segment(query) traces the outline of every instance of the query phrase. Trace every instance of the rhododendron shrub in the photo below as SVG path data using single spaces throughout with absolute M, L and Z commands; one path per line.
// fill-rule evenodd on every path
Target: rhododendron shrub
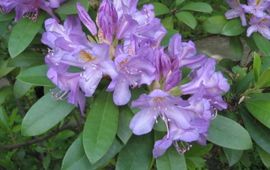
M 242 169 L 261 169 L 270 167 L 270 140 L 268 136 L 270 115 L 270 97 L 269 93 L 270 79 L 270 44 L 269 40 L 270 34 L 269 14 L 270 1 L 266 0 L 247 1 L 231 0 L 208 1 L 202 2 L 194 1 L 104 0 L 100 1 L 77 0 L 1 0 L 0 5 L 0 137 L 0 169 L 95 169 L 175 169 L 225 169 L 232 166 Z M 213 166 L 213 161 L 217 162 L 217 166 Z

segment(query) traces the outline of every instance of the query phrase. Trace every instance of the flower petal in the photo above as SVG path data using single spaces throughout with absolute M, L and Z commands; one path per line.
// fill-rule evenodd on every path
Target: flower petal
M 102 78 L 102 72 L 93 68 L 90 67 L 86 69 L 84 73 L 83 71 L 79 84 L 80 82 L 80 87 L 84 92 L 86 94 L 84 95 L 89 97 L 92 96 L 96 89 L 99 83 Z
M 77 5 L 78 15 L 83 24 L 86 26 L 91 33 L 92 35 L 96 35 L 97 34 L 97 30 L 96 26 L 94 22 L 89 15 L 83 6 L 79 3 L 77 3 Z
M 133 133 L 137 135 L 142 135 L 150 132 L 152 129 L 155 122 L 155 117 L 158 115 L 151 109 L 143 109 L 134 116 L 131 121 L 129 126 Z
M 116 84 L 113 95 L 113 99 L 115 104 L 120 106 L 123 105 L 127 104 L 129 101 L 131 97 L 131 93 L 129 89 L 129 83 L 124 79 L 120 79 Z
M 156 158 L 164 154 L 168 148 L 172 145 L 172 141 L 171 139 L 167 139 L 167 137 L 166 135 L 163 139 L 156 141 L 154 147 L 153 152 L 153 156 Z

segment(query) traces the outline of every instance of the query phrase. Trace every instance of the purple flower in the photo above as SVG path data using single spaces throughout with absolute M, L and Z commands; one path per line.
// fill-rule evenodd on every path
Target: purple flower
M 17 1 L 15 0 L 1 0 L 0 3 L 0 12 L 7 13 L 8 13 L 13 9 L 16 7 L 17 3 Z
M 246 13 L 249 13 L 257 17 L 265 17 L 267 14 L 266 10 L 269 9 L 270 5 L 270 1 L 268 0 L 248 0 L 248 5 L 242 5 L 243 8 Z
M 150 85 L 154 79 L 155 77 L 155 69 L 153 65 L 147 60 L 142 56 L 145 54 L 135 56 L 131 56 L 125 53 L 120 53 L 122 52 L 118 51 L 119 54 L 116 54 L 115 63 L 117 69 L 118 75 L 112 79 L 112 81 L 109 86 L 108 89 L 110 91 L 114 91 L 113 95 L 114 103 L 117 105 L 124 105 L 128 103 L 131 97 L 131 94 L 129 89 L 130 85 L 133 88 L 138 87 L 144 84 Z
M 181 105 L 185 105 L 185 103 L 182 99 L 178 97 L 174 97 L 163 91 L 158 89 L 153 91 L 148 95 L 144 94 L 143 94 L 136 100 L 132 102 L 132 107 L 139 108 L 140 108 L 140 110 L 132 119 L 130 123 L 130 128 L 134 134 L 139 135 L 145 134 L 151 131 L 158 117 L 161 117 L 163 121 L 164 121 L 168 129 L 168 122 L 173 122 L 177 123 L 178 126 L 186 129 L 190 127 L 190 125 L 188 121 L 188 114 L 184 114 L 185 111 L 178 107 L 177 106 Z
M 141 135 L 150 132 L 157 121 L 159 116 L 163 120 L 167 128 L 167 135 L 163 139 L 156 142 L 153 152 L 154 157 L 160 156 L 174 143 L 176 144 L 178 141 L 183 142 L 191 142 L 196 141 L 202 144 L 206 144 L 206 139 L 207 133 L 210 123 L 212 119 L 212 113 L 211 106 L 208 100 L 196 95 L 189 98 L 188 101 L 184 101 L 179 97 L 174 97 L 167 93 L 161 90 L 155 89 L 157 90 L 152 91 L 149 95 L 143 94 L 136 100 L 132 102 L 132 107 L 140 108 L 140 110 L 132 119 L 130 123 L 130 129 L 137 135 Z
M 141 42 L 138 44 L 146 43 L 150 45 L 152 47 L 157 47 L 160 43 L 163 38 L 166 34 L 167 32 L 166 30 L 161 23 L 159 19 L 155 18 L 154 10 L 154 6 L 152 5 L 144 5 L 142 10 L 140 11 L 138 11 L 131 16 L 137 21 L 138 25 L 134 34 Z
M 117 75 L 114 64 L 109 57 L 109 46 L 106 44 L 92 44 L 90 48 L 80 52 L 79 57 L 83 59 L 83 63 L 81 63 L 81 67 L 82 67 L 84 71 L 81 74 L 82 79 L 80 79 L 80 86 L 85 93 L 86 96 L 91 97 L 95 91 L 100 81 L 104 75 L 108 75 L 112 78 L 116 77 Z
M 66 51 L 71 51 L 78 50 L 82 48 L 88 44 L 88 40 L 87 40 L 86 36 L 82 30 L 80 22 L 77 17 L 67 17 L 67 18 L 64 23 L 64 25 L 59 24 L 56 19 L 47 19 L 45 22 L 45 26 L 46 32 L 43 33 L 41 41 L 52 49 L 56 47 Z
M 158 80 L 158 81 L 167 76 L 171 69 L 171 58 L 164 52 L 164 48 L 159 48 L 161 49 L 156 49 L 154 54 L 153 57 L 155 58 L 151 59 L 154 64 L 156 68 L 156 78 L 157 76 L 156 80 Z
M 137 10 L 137 6 L 138 0 L 113 0 L 113 3 L 117 12 L 119 18 L 124 14 L 132 14 L 136 12 Z
M 48 64 L 49 68 L 47 74 L 48 78 L 60 89 L 58 90 L 53 90 L 52 93 L 55 98 L 59 100 L 67 99 L 69 103 L 74 104 L 74 105 L 79 107 L 82 114 L 84 112 L 85 102 L 85 97 L 83 93 L 80 89 L 79 84 L 80 74 L 78 73 L 72 73 L 68 72 L 68 70 L 69 66 L 64 64 L 59 65 L 51 62 L 49 57 L 46 58 L 46 63 Z
M 108 75 L 113 78 L 117 75 L 114 64 L 111 60 L 109 56 L 109 46 L 106 44 L 96 44 L 88 42 L 83 32 L 78 18 L 74 17 L 68 17 L 64 24 L 64 26 L 57 23 L 57 21 L 53 19 L 46 20 L 45 25 L 46 31 L 43 35 L 42 42 L 47 45 L 52 49 L 46 58 L 49 67 L 53 66 L 58 67 L 63 65 L 66 67 L 66 71 L 62 73 L 62 69 L 56 71 L 60 71 L 63 76 L 73 75 L 76 76 L 76 83 L 79 85 L 75 87 L 77 87 L 82 91 L 84 96 L 92 96 L 100 81 L 104 75 Z M 80 70 L 71 74 L 68 70 L 74 67 Z M 62 86 L 56 83 L 59 81 L 53 81 L 57 86 Z M 72 93 L 75 95 L 80 95 L 80 93 Z M 76 96 L 73 98 L 79 98 Z M 48 78 L 52 79 L 51 76 Z
M 16 14 L 15 19 L 17 21 L 23 17 L 27 17 L 35 21 L 38 15 L 38 10 L 41 9 L 45 11 L 52 16 L 55 17 L 52 10 L 54 8 L 58 8 L 60 5 L 64 0 L 52 0 L 48 1 L 42 0 L 1 0 L 0 3 L 0 8 L 2 12 L 7 13 L 14 9 L 15 9 Z
M 175 34 L 170 40 L 168 48 L 168 54 L 173 58 L 177 58 L 179 62 L 179 66 L 182 67 L 188 67 L 194 69 L 200 67 L 205 62 L 206 58 L 204 55 L 198 55 L 196 49 L 195 45 L 192 41 L 186 42 L 182 42 L 182 40 L 181 35 L 177 34 Z
M 111 0 L 103 0 L 101 4 L 100 5 L 97 15 L 97 24 L 99 28 L 99 33 L 100 39 L 105 39 L 103 40 L 110 42 L 108 43 L 112 43 L 114 37 L 116 33 L 118 18 L 116 10 Z
M 200 93 L 204 95 L 204 97 L 208 98 L 211 102 L 217 106 L 219 106 L 218 109 L 225 109 L 226 107 L 226 103 L 222 101 L 221 95 L 229 90 L 229 85 L 227 81 L 223 76 L 221 72 L 215 72 L 215 68 L 216 62 L 212 59 L 208 59 L 206 63 L 199 69 L 195 71 L 191 77 L 191 81 L 181 86 L 180 88 L 183 94 L 193 94 Z
M 242 26 L 246 26 L 247 24 L 245 13 L 245 12 L 242 5 L 241 5 L 239 0 L 226 0 L 226 1 L 228 4 L 232 9 L 226 12 L 225 15 L 227 19 L 231 19 L 235 18 L 240 17 L 242 24 Z
M 97 30 L 96 26 L 94 22 L 89 15 L 83 6 L 79 3 L 77 3 L 77 5 L 78 15 L 83 24 L 86 26 L 91 33 L 92 35 L 96 35 L 97 34 Z
M 147 46 L 153 48 L 158 47 L 162 39 L 166 34 L 167 32 L 166 30 L 161 23 L 159 19 L 155 18 L 153 5 L 144 5 L 142 10 L 141 11 L 137 11 L 131 14 L 123 14 L 120 18 L 118 27 L 121 28 L 117 30 L 126 30 L 124 31 L 120 31 L 117 36 L 118 38 L 122 38 L 124 37 L 125 40 L 125 46 L 129 46 L 127 45 L 134 46 L 131 48 L 135 48 L 134 51 L 139 48 Z M 122 32 L 124 32 L 125 36 L 123 36 Z
M 153 62 L 156 68 L 156 80 L 160 82 L 163 82 L 161 86 L 162 86 L 165 91 L 169 91 L 172 88 L 176 86 L 180 83 L 181 75 L 178 58 L 174 58 L 170 57 L 164 52 L 164 48 L 160 48 L 160 49 L 155 50 L 155 54 L 153 56 L 152 62 Z
M 261 35 L 270 40 L 270 16 L 265 16 L 267 17 L 259 18 L 254 16 L 252 17 L 251 17 L 250 21 L 250 25 L 248 29 L 247 30 L 247 35 L 248 37 L 252 35 L 251 34 L 255 32 L 259 32 Z
M 168 123 L 168 127 L 169 131 L 168 131 L 166 136 L 165 136 L 160 140 L 156 141 L 155 145 L 154 146 L 153 153 L 154 157 L 158 157 L 164 154 L 169 147 L 173 144 L 175 145 L 177 151 L 183 153 L 190 148 L 185 148 L 179 147 L 177 142 L 191 142 L 196 141 L 201 144 L 206 144 L 206 139 L 207 133 L 210 123 L 212 119 L 212 114 L 210 104 L 207 100 L 198 96 L 193 96 L 188 100 L 189 104 L 188 106 L 179 106 L 179 107 L 186 112 L 180 112 L 180 114 L 186 114 L 186 117 L 189 123 L 189 127 L 188 128 L 184 128 L 180 126 L 178 121 L 174 121 L 170 120 Z

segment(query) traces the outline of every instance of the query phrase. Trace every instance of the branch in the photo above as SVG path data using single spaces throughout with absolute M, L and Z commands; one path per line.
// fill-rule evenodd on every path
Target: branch
M 23 143 L 14 144 L 8 145 L 0 145 L 0 151 L 7 150 L 17 149 L 18 148 L 30 145 L 37 143 L 39 143 L 47 140 L 53 137 L 59 133 L 66 130 L 71 130 L 75 131 L 79 130 L 77 129 L 72 126 L 62 126 L 64 127 L 54 130 L 56 131 L 51 132 L 47 135 L 40 137 L 35 138 L 31 140 L 27 141 Z

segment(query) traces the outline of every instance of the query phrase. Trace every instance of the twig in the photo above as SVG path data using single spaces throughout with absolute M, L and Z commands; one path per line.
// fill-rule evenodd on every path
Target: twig
M 6 150 L 10 150 L 19 148 L 30 145 L 37 143 L 39 143 L 47 140 L 53 137 L 59 133 L 66 130 L 70 129 L 71 130 L 76 131 L 76 129 L 72 126 L 63 126 L 63 127 L 56 130 L 52 132 L 45 136 L 35 138 L 31 140 L 27 141 L 23 143 L 14 144 L 8 145 L 0 145 L 0 151 Z

